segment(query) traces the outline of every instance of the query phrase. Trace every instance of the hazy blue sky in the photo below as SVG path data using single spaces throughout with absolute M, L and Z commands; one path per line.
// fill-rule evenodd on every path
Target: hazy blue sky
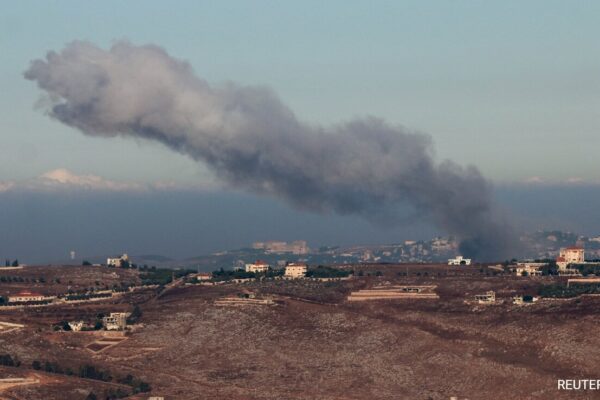
M 520 181 L 534 176 L 553 181 L 579 178 L 599 182 L 597 150 L 600 146 L 600 53 L 598 49 L 600 2 L 545 1 L 484 2 L 466 1 L 362 1 L 291 2 L 271 1 L 178 1 L 174 2 L 132 1 L 81 2 L 77 1 L 5 1 L 0 14 L 0 107 L 0 179 L 25 179 L 62 166 L 76 172 L 137 181 L 176 180 L 184 182 L 196 181 L 206 175 L 202 167 L 155 144 L 89 138 L 51 120 L 33 108 L 40 93 L 33 83 L 21 78 L 30 61 L 75 39 L 85 39 L 107 48 L 114 39 L 126 38 L 137 44 L 157 43 L 179 58 L 189 60 L 199 75 L 215 83 L 231 80 L 249 84 L 263 84 L 273 88 L 301 119 L 326 124 L 371 114 L 433 135 L 439 157 L 475 164 L 487 175 L 497 181 Z
M 271 87 L 302 121 L 327 125 L 371 114 L 433 136 L 438 160 L 449 158 L 463 164 L 474 164 L 489 178 L 501 186 L 497 201 L 520 217 L 519 227 L 530 231 L 542 227 L 577 229 L 592 234 L 596 229 L 595 206 L 600 198 L 600 134 L 600 22 L 600 2 L 590 1 L 286 1 L 101 1 L 0 1 L 0 223 L 0 257 L 21 256 L 37 261 L 65 255 L 71 247 L 87 255 L 128 250 L 135 254 L 157 252 L 175 256 L 187 256 L 268 239 L 309 239 L 314 244 L 392 242 L 436 233 L 425 222 L 389 230 L 378 229 L 353 217 L 326 217 L 303 214 L 272 200 L 221 191 L 195 192 L 177 191 L 171 199 L 166 192 L 140 191 L 139 185 L 169 182 L 182 187 L 212 184 L 206 168 L 157 144 L 120 138 L 108 140 L 86 136 L 45 116 L 36 106 L 41 90 L 22 76 L 31 61 L 74 40 L 87 40 L 107 49 L 115 40 L 126 39 L 136 44 L 154 43 L 165 48 L 172 56 L 189 61 L 198 75 L 215 84 L 230 81 Z M 75 181 L 104 193 L 37 193 L 36 186 Z M 123 221 L 132 230 L 114 234 L 111 227 Z M 26 190 L 2 193 L 12 181 Z

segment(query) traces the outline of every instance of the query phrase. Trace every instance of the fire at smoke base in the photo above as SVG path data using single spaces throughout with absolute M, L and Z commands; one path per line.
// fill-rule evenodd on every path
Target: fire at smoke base
M 116 42 L 108 51 L 89 43 L 77 41 L 69 44 L 60 52 L 49 52 L 45 59 L 34 60 L 24 75 L 47 93 L 48 115 L 88 135 L 110 137 L 119 135 L 154 140 L 209 166 L 220 179 L 232 186 L 258 194 L 274 196 L 302 210 L 359 215 L 375 223 L 397 223 L 399 205 L 409 203 L 421 215 L 460 240 L 461 253 L 483 260 L 499 260 L 509 255 L 516 244 L 509 224 L 501 220 L 493 205 L 491 185 L 475 167 L 463 167 L 451 161 L 436 163 L 432 155 L 432 143 L 429 136 L 408 131 L 375 118 L 358 119 L 333 127 L 312 126 L 298 120 L 273 92 L 263 87 L 250 87 L 229 83 L 215 88 L 195 75 L 189 64 L 169 56 L 166 51 L 155 45 L 137 46 L 125 41 Z

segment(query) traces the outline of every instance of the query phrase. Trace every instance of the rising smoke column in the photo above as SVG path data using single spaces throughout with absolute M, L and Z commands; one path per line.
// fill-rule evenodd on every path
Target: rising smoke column
M 216 175 L 233 187 L 276 197 L 298 208 L 318 212 L 360 215 L 376 223 L 394 223 L 400 204 L 410 203 L 417 212 L 460 240 L 464 255 L 489 259 L 498 259 L 507 255 L 512 244 L 511 228 L 499 221 L 493 209 L 491 187 L 475 167 L 462 167 L 449 160 L 438 164 L 433 160 L 430 136 L 410 132 L 375 118 L 358 119 L 333 127 L 313 126 L 302 122 L 268 88 L 242 86 L 231 83 L 213 88 L 204 80 L 196 76 L 188 63 L 172 58 L 162 48 L 153 45 L 137 46 L 125 41 L 117 42 L 107 51 L 86 42 L 69 43 L 60 53 L 50 51 L 44 59 L 34 60 L 24 75 L 47 93 L 50 116 L 89 135 L 106 137 L 127 136 L 158 141 L 170 148 L 208 165 Z

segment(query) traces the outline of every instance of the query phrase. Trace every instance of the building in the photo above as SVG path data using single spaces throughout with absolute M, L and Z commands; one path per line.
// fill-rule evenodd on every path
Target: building
M 261 249 L 268 253 L 280 254 L 285 253 L 290 253 L 298 255 L 308 254 L 310 250 L 308 246 L 306 241 L 294 241 L 290 243 L 283 241 L 270 241 L 266 242 L 256 242 L 251 246 L 255 249 Z
M 77 332 L 82 331 L 83 328 L 89 326 L 83 321 L 75 321 L 71 322 L 68 322 L 68 324 L 72 331 L 73 331 Z
M 576 246 L 561 248 L 558 256 L 556 260 L 557 266 L 562 270 L 566 269 L 569 264 L 583 264 L 585 261 L 584 248 Z
M 448 259 L 448 265 L 470 265 L 471 263 L 471 259 L 462 258 L 464 257 L 462 256 L 458 256 L 452 259 Z
M 285 272 L 284 276 L 292 279 L 305 277 L 307 272 L 307 266 L 306 264 L 298 263 L 289 263 L 285 268 Z
M 14 295 L 8 297 L 8 303 L 29 302 L 34 302 L 45 301 L 51 298 L 42 294 L 28 291 L 22 291 Z
M 270 267 L 266 262 L 261 260 L 258 260 L 253 263 L 246 264 L 245 266 L 245 270 L 246 272 L 259 273 L 263 273 L 268 271 Z
M 210 273 L 198 273 L 196 276 L 197 281 L 207 281 L 212 279 L 212 274 Z
M 104 329 L 109 330 L 125 330 L 127 323 L 127 317 L 131 314 L 127 313 L 110 313 L 109 316 L 105 316 L 102 320 L 103 325 Z
M 124 262 L 125 263 L 129 263 L 129 259 L 127 254 L 123 254 L 123 255 L 117 258 L 107 258 L 107 266 L 112 267 L 122 267 Z
M 516 275 L 519 276 L 540 276 L 542 275 L 541 266 L 526 264 L 518 264 L 515 268 L 514 270 Z
M 493 291 L 489 291 L 484 294 L 475 295 L 475 299 L 478 303 L 483 304 L 494 303 L 496 299 L 495 296 L 495 292 Z

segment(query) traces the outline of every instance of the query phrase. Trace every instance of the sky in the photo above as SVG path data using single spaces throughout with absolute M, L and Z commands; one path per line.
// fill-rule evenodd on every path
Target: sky
M 107 49 L 116 40 L 126 39 L 135 44 L 157 43 L 174 57 L 188 61 L 197 73 L 213 85 L 229 81 L 270 87 L 304 122 L 327 125 L 371 115 L 432 136 L 438 161 L 449 158 L 463 165 L 473 164 L 495 184 L 544 191 L 559 191 L 575 185 L 600 186 L 598 151 L 600 147 L 600 53 L 596 44 L 600 33 L 600 2 L 530 1 L 477 2 L 473 1 L 314 1 L 292 2 L 268 1 L 175 1 L 82 2 L 72 1 L 3 1 L 0 23 L 0 189 L 8 184 L 32 188 L 41 182 L 84 179 L 85 187 L 114 192 L 111 201 L 124 195 L 130 185 L 140 202 L 152 209 L 152 194 L 140 195 L 140 186 L 153 188 L 167 186 L 188 196 L 211 196 L 222 189 L 206 167 L 157 143 L 124 138 L 110 139 L 88 137 L 48 117 L 37 104 L 41 93 L 34 83 L 22 78 L 31 61 L 74 40 L 86 40 Z M 176 255 L 189 255 L 221 246 L 250 242 L 254 236 L 284 236 L 295 239 L 288 231 L 250 232 L 230 242 L 224 240 L 203 246 L 171 247 Z M 328 242 L 364 241 L 373 235 L 343 236 L 346 222 L 363 226 L 361 222 L 336 218 Z M 4 201 L 4 219 L 27 226 L 37 223 L 26 213 L 15 220 L 24 205 Z M 413 227 L 403 231 L 378 235 L 378 240 L 430 233 L 430 229 Z M 498 196 L 507 209 L 527 210 L 529 206 L 513 196 Z M 227 191 L 220 194 L 243 206 L 248 195 Z M 35 196 L 42 208 L 61 196 L 55 193 Z M 24 237 L 4 253 L 22 253 L 28 238 Z M 260 208 L 267 219 L 273 203 L 266 200 Z M 286 218 L 292 221 L 304 218 L 291 209 Z M 573 228 L 590 229 L 583 218 Z M 97 251 L 119 250 L 126 245 L 102 248 Z M 97 241 L 92 234 L 81 247 Z M 114 185 L 124 185 L 115 195 Z

